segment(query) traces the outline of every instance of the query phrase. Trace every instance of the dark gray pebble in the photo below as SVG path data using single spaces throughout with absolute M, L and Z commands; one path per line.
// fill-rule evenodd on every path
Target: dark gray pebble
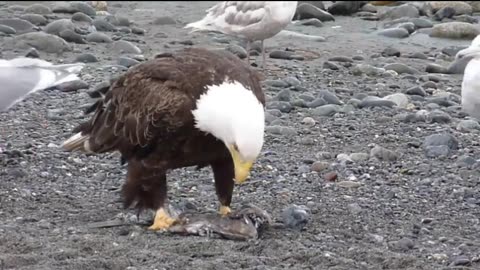
M 98 62 L 98 60 L 96 56 L 90 53 L 86 53 L 79 55 L 75 58 L 74 62 L 92 63 L 97 62 Z

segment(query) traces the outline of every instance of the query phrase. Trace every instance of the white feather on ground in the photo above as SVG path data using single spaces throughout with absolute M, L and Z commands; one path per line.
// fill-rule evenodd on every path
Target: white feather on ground
M 77 80 L 79 79 L 76 74 L 80 72 L 85 65 L 82 63 L 67 64 L 55 65 L 46 61 L 39 59 L 21 57 L 10 60 L 6 60 L 0 59 L 0 111 L 5 111 L 24 99 L 29 95 L 37 91 L 46 89 L 60 84 L 64 82 Z
M 262 49 L 262 67 L 265 68 L 265 61 L 264 40 L 273 37 L 286 27 L 292 20 L 297 8 L 297 1 L 224 1 L 206 10 L 207 14 L 202 20 L 187 24 L 184 28 L 194 28 L 192 32 L 203 31 L 214 31 L 242 38 L 247 41 L 247 63 L 249 60 L 250 43 L 255 41 L 260 40 Z
M 466 66 L 464 72 L 462 84 L 461 89 L 462 106 L 462 110 L 470 116 L 480 120 L 480 36 L 477 36 L 472 42 L 470 46 L 467 48 L 458 52 L 456 56 L 457 59 L 461 58 L 472 57 L 472 58 Z

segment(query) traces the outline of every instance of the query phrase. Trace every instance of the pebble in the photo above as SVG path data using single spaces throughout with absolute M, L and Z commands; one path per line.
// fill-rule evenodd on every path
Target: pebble
M 366 4 L 361 1 L 337 1 L 330 6 L 329 6 L 327 10 L 333 15 L 350 15 L 359 11 L 364 4 Z
M 75 81 L 70 81 L 62 83 L 56 86 L 55 88 L 63 92 L 71 92 L 76 91 L 82 89 L 88 89 L 89 87 L 88 83 L 82 80 L 73 80 Z
M 75 58 L 74 62 L 92 63 L 97 62 L 99 61 L 96 56 L 90 53 L 85 53 L 80 55 L 79 55 Z
M 411 239 L 407 238 L 403 238 L 397 241 L 393 241 L 388 244 L 390 244 L 390 248 L 397 251 L 401 251 L 406 252 L 414 248 L 414 243 Z
M 310 213 L 309 209 L 305 206 L 303 206 L 291 205 L 282 211 L 282 216 L 283 224 L 288 228 L 296 230 L 301 230 L 305 228 L 305 227 L 308 223 L 310 219 Z
M 347 180 L 343 181 L 341 181 L 337 183 L 337 186 L 345 188 L 357 188 L 361 186 L 361 183 L 353 181 Z
M 399 74 L 405 74 L 403 73 L 410 74 L 417 74 L 421 73 L 417 70 L 404 64 L 400 63 L 392 63 L 384 66 L 384 69 L 387 70 L 392 70 L 398 73 Z
M 21 34 L 28 33 L 36 31 L 39 28 L 30 22 L 26 20 L 20 19 L 10 18 L 12 19 L 0 19 L 0 25 L 5 25 L 10 27 L 14 29 L 18 33 L 16 34 Z
M 89 16 L 84 13 L 80 12 L 77 12 L 73 14 L 71 18 L 72 21 L 85 22 L 91 24 L 93 23 L 93 19 Z
M 317 123 L 316 122 L 313 118 L 309 117 L 304 117 L 306 118 L 302 119 L 302 124 L 304 124 L 308 126 L 313 126 Z
M 363 211 L 363 210 L 359 204 L 357 203 L 351 203 L 350 205 L 349 203 L 347 207 L 349 211 L 352 215 L 358 215 L 362 213 Z
M 87 44 L 87 42 L 82 35 L 78 34 L 73 31 L 69 29 L 68 29 L 61 31 L 59 34 L 59 36 L 68 42 L 71 42 L 79 44 Z
M 283 113 L 288 113 L 293 109 L 292 105 L 288 102 L 278 101 L 267 102 L 267 108 L 270 109 L 276 109 L 282 112 Z
M 323 22 L 330 21 L 335 21 L 335 19 L 333 15 L 328 12 L 308 3 L 300 3 L 297 7 L 294 17 L 295 20 L 299 20 L 315 18 Z
M 280 135 L 284 135 L 291 136 L 296 135 L 296 131 L 294 128 L 276 125 L 272 126 L 269 126 L 265 128 L 265 131 L 271 134 Z
M 286 30 L 282 30 L 281 32 L 276 35 L 281 36 L 287 38 L 295 38 L 302 39 L 307 41 L 324 42 L 326 41 L 326 38 L 321 36 L 312 35 L 304 34 L 297 32 Z M 295 55 L 294 57 L 295 59 L 302 58 L 304 57 Z M 298 59 L 301 60 L 303 59 Z
M 291 86 L 296 87 L 301 85 L 300 79 L 299 81 L 297 78 L 293 77 L 288 77 L 282 80 L 284 81 L 284 82 L 288 84 L 288 86 Z
M 38 26 L 41 25 L 45 25 L 47 24 L 47 20 L 44 16 L 37 14 L 24 14 L 20 16 L 20 20 L 21 19 L 28 21 L 34 25 Z
M 280 101 L 290 101 L 291 99 L 291 91 L 287 89 L 284 89 L 278 93 L 274 98 L 273 100 Z
M 437 89 L 437 87 L 436 83 L 432 81 L 427 81 L 429 82 L 425 82 L 422 86 L 423 88 L 428 89 Z
M 465 71 L 466 66 L 472 58 L 473 57 L 465 57 L 460 59 L 455 59 L 452 63 L 451 62 L 447 68 L 447 74 L 464 74 L 464 69 Z
M 346 56 L 333 56 L 328 59 L 328 61 L 339 62 L 348 63 L 352 63 L 355 61 L 351 58 Z
M 329 168 L 330 166 L 328 162 L 319 161 L 315 161 L 311 166 L 311 171 L 316 172 L 321 172 Z
M 94 25 L 97 31 L 108 32 L 113 32 L 117 31 L 117 28 L 113 25 L 103 19 L 102 19 L 96 18 L 98 19 L 94 19 L 92 24 Z
M 144 35 L 146 32 L 146 30 L 138 27 L 132 27 L 131 29 L 133 34 L 142 35 Z
M 367 153 L 353 153 L 349 155 L 349 158 L 354 162 L 359 163 L 357 162 L 362 162 L 367 161 L 370 157 L 371 156 Z
M 59 53 L 67 51 L 72 51 L 72 47 L 63 39 L 57 36 L 49 34 L 42 32 L 33 32 L 27 33 L 21 35 L 15 36 L 13 40 L 9 42 L 6 42 L 7 46 L 13 46 L 18 49 L 27 49 L 34 48 L 40 51 L 51 53 Z
M 92 32 L 86 36 L 86 40 L 89 42 L 100 43 L 112 43 L 113 41 L 109 36 L 103 33 L 99 32 Z
M 16 30 L 13 28 L 9 26 L 3 25 L 0 24 L 0 32 L 3 33 L 7 34 L 12 35 L 16 34 Z
M 139 48 L 130 42 L 128 41 L 122 40 L 118 40 L 113 43 L 113 50 L 118 53 L 135 54 L 141 54 L 142 52 Z
M 324 180 L 329 182 L 333 182 L 337 180 L 338 176 L 336 172 L 329 172 L 325 174 L 323 178 L 324 178 Z
M 402 4 L 404 5 L 397 6 L 385 11 L 384 13 L 379 14 L 379 18 L 382 20 L 388 19 L 389 20 L 393 20 L 407 17 L 408 18 L 418 18 L 420 15 L 419 11 L 415 6 L 407 4 Z
M 363 99 L 359 105 L 359 108 L 363 108 L 382 107 L 387 107 L 391 108 L 397 105 L 396 104 L 396 103 L 392 101 L 380 99 Z
M 30 48 L 32 49 L 29 49 L 25 55 L 25 57 L 36 58 L 40 58 L 39 52 L 34 48 Z
M 91 17 L 95 17 L 96 15 L 96 10 L 91 6 L 84 2 L 83 2 L 77 1 L 79 2 L 71 2 L 69 3 L 70 7 L 70 12 L 66 12 L 72 14 L 77 12 L 81 12 Z
M 339 105 L 333 104 L 328 104 L 316 108 L 312 110 L 312 114 L 318 116 L 329 117 L 333 116 L 337 113 L 341 111 L 341 107 Z
M 29 13 L 44 15 L 53 13 L 52 12 L 52 10 L 48 7 L 44 5 L 40 4 L 34 4 L 32 5 L 27 7 L 24 11 L 24 12 Z
M 341 68 L 336 64 L 334 63 L 329 61 L 325 61 L 323 65 L 323 68 L 333 70 L 338 70 Z
M 426 156 L 434 158 L 436 157 L 445 156 L 449 155 L 452 150 L 458 150 L 458 141 L 453 135 L 447 134 L 434 134 L 426 137 L 423 143 L 423 147 L 425 151 Z
M 389 95 L 388 95 L 382 98 L 385 100 L 388 100 L 393 102 L 400 108 L 407 108 L 407 107 L 409 103 L 409 97 L 402 93 L 397 93 Z
M 471 6 L 467 3 L 462 1 L 429 1 L 424 4 L 425 9 L 430 9 L 434 13 L 438 12 L 441 8 L 449 7 L 456 11 L 455 12 L 456 15 L 467 14 L 471 14 L 473 10 Z
M 477 163 L 476 159 L 472 157 L 467 155 L 465 155 L 458 157 L 457 162 L 457 164 L 461 167 L 467 167 L 475 165 Z
M 471 132 L 476 130 L 480 130 L 480 125 L 477 121 L 469 119 L 465 120 L 462 120 L 457 124 L 456 129 L 462 132 Z
M 414 18 L 410 20 L 415 26 L 417 29 L 426 28 L 431 28 L 433 27 L 433 23 L 429 20 L 424 18 Z
M 438 21 L 441 21 L 446 18 L 452 18 L 455 14 L 456 12 L 454 8 L 450 7 L 447 6 L 440 9 L 434 14 L 434 19 Z
M 318 98 L 319 98 L 323 99 L 326 103 L 327 104 L 332 104 L 341 105 L 343 104 L 337 96 L 329 91 L 330 90 L 321 90 L 319 91 L 318 92 Z
M 442 38 L 459 39 L 472 39 L 476 37 L 476 36 L 480 34 L 480 30 L 476 26 L 469 23 L 461 22 L 445 22 L 447 23 L 442 23 L 434 25 L 431 32 L 429 36 L 432 37 Z
M 421 86 L 415 86 L 408 89 L 407 89 L 405 93 L 409 95 L 416 95 L 420 96 L 425 97 L 427 94 L 423 87 Z
M 448 74 L 449 72 L 447 68 L 442 66 L 438 64 L 432 63 L 431 63 L 427 65 L 425 71 L 428 73 Z
M 127 57 L 119 57 L 118 62 L 119 65 L 124 66 L 128 68 L 129 68 L 136 65 L 140 63 L 140 62 L 134 59 Z
M 426 120 L 430 123 L 441 123 L 439 124 L 446 123 L 450 123 L 452 119 L 450 115 L 442 110 L 436 109 L 431 112 L 428 115 Z
M 266 80 L 264 81 L 265 85 L 274 87 L 279 88 L 285 88 L 289 87 L 289 84 L 283 80 Z
M 385 29 L 378 31 L 378 35 L 381 35 L 386 37 L 397 38 L 405 38 L 409 36 L 410 35 L 408 31 L 406 29 L 402 28 L 388 28 L 390 29 Z
M 464 22 L 472 24 L 477 24 L 479 22 L 477 18 L 467 15 L 461 15 L 457 16 L 454 16 L 453 18 L 455 21 Z
M 452 261 L 449 266 L 451 267 L 458 266 L 466 266 L 471 264 L 471 262 L 469 258 L 465 256 L 461 255 L 453 258 Z
M 164 16 L 156 18 L 153 22 L 154 25 L 173 25 L 177 23 L 176 20 L 169 16 Z
M 47 25 L 44 29 L 44 32 L 54 35 L 59 35 L 60 33 L 61 32 L 68 29 L 69 30 L 74 31 L 75 29 L 75 27 L 73 23 L 70 19 L 61 19 L 52 22 L 48 24 Z
M 323 22 L 316 18 L 311 18 L 309 19 L 308 19 L 300 21 L 301 25 L 309 26 L 322 27 L 323 27 Z
M 225 50 L 230 52 L 236 55 L 241 59 L 245 59 L 247 56 L 247 51 L 242 47 L 238 45 L 234 44 L 229 44 L 225 49 Z
M 385 57 L 393 57 L 391 56 L 399 57 L 401 56 L 401 52 L 397 49 L 393 47 L 387 47 L 382 51 L 381 55 Z
M 395 152 L 387 149 L 378 145 L 375 146 L 375 147 L 371 149 L 370 153 L 370 157 L 371 156 L 383 161 L 396 161 L 398 158 L 398 154 Z
M 269 57 L 275 59 L 291 60 L 294 53 L 290 51 L 283 51 L 275 50 L 271 52 L 270 51 Z
M 385 71 L 386 70 L 382 68 L 378 68 L 368 64 L 357 64 L 352 70 L 352 74 L 356 76 L 358 76 L 362 74 L 365 74 L 369 76 L 377 76 L 383 74 Z

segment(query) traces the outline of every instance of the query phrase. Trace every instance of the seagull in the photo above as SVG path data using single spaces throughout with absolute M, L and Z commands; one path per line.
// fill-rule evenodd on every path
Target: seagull
M 478 35 L 472 42 L 468 48 L 461 50 L 456 54 L 455 58 L 458 60 L 464 58 L 471 58 L 465 68 L 461 88 L 461 100 L 462 110 L 470 116 L 480 120 L 480 35 Z
M 84 63 L 79 63 L 55 65 L 47 61 L 39 59 L 23 57 L 8 60 L 0 59 L 0 111 L 6 111 L 19 102 L 23 100 L 29 95 L 37 91 L 47 89 L 58 85 L 64 82 L 78 80 L 76 73 L 80 72 L 84 66 Z
M 224 1 L 206 10 L 207 14 L 202 20 L 187 24 L 184 28 L 194 28 L 190 33 L 201 31 L 214 31 L 242 38 L 247 41 L 246 52 L 247 50 L 247 63 L 249 63 L 250 49 L 251 43 L 258 40 L 261 40 L 262 56 L 262 69 L 265 69 L 265 61 L 264 40 L 273 37 L 285 28 L 292 20 L 296 11 L 298 1 Z

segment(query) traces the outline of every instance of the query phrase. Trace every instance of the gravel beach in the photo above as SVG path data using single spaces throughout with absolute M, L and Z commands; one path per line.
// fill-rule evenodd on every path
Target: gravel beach
M 108 14 L 98 13 L 86 2 L 30 2 L 0 1 L 0 57 L 5 58 L 28 55 L 57 63 L 86 62 L 79 81 L 35 93 L 0 116 L 0 270 L 107 269 L 138 270 L 169 269 L 423 269 L 480 269 L 480 123 L 461 112 L 460 93 L 464 63 L 455 63 L 455 52 L 468 46 L 479 28 L 477 11 L 462 5 L 424 15 L 420 6 L 380 7 L 368 5 L 349 15 L 339 15 L 309 6 L 281 34 L 265 41 L 268 62 L 263 83 L 267 101 L 265 145 L 248 181 L 234 190 L 233 209 L 244 203 L 251 203 L 267 211 L 280 226 L 269 228 L 255 241 L 233 241 L 214 237 L 182 236 L 146 230 L 153 216 L 148 211 L 137 218 L 135 210 L 123 208 L 120 192 L 126 170 L 117 154 L 90 156 L 62 151 L 58 146 L 85 117 L 83 112 L 92 101 L 87 93 L 131 67 L 158 54 L 189 47 L 225 48 L 245 58 L 245 42 L 216 33 L 188 33 L 185 24 L 201 19 L 214 2 L 108 2 Z M 217 203 L 211 169 L 186 168 L 173 171 L 168 176 L 169 200 L 173 205 L 192 204 L 196 209 L 216 211 Z M 122 221 L 125 225 L 91 226 L 97 222 Z M 262 63 L 259 51 L 251 53 L 251 62 Z M 322 1 L 328 7 L 333 3 Z

